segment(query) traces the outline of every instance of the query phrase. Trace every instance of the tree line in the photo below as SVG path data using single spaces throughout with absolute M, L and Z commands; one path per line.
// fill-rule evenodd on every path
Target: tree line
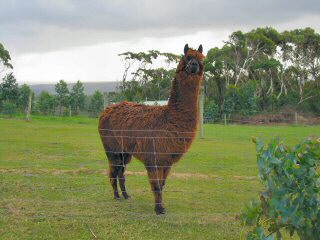
M 36 107 L 35 111 L 45 115 L 54 115 L 56 114 L 60 116 L 67 115 L 71 116 L 72 115 L 86 114 L 89 113 L 89 115 L 94 117 L 98 116 L 103 109 L 104 103 L 103 94 L 99 91 L 95 91 L 93 95 L 89 96 L 85 95 L 83 83 L 79 79 L 69 90 L 67 84 L 64 80 L 60 80 L 59 82 L 55 84 L 55 94 L 53 95 L 45 91 L 42 91 L 37 99 L 36 103 Z
M 208 51 L 205 61 L 204 91 L 205 99 L 205 117 L 213 119 L 219 119 L 224 115 L 241 115 L 248 116 L 257 113 L 292 111 L 320 114 L 320 35 L 310 28 L 280 32 L 270 27 L 254 29 L 248 32 L 237 31 L 232 33 L 221 48 L 215 47 Z M 166 100 L 170 92 L 170 83 L 174 75 L 176 64 L 181 56 L 152 50 L 138 53 L 128 52 L 120 54 L 124 63 L 124 71 L 121 90 L 118 94 L 118 98 L 136 101 L 141 101 L 145 99 L 160 100 Z M 167 66 L 155 67 L 157 61 L 162 57 Z
M 256 112 L 277 111 L 286 111 L 290 110 L 315 113 L 320 114 L 320 35 L 310 28 L 292 30 L 280 33 L 272 28 L 258 28 L 246 33 L 239 31 L 232 33 L 222 48 L 214 48 L 210 49 L 205 60 L 206 76 L 206 95 L 209 103 L 206 105 L 216 109 L 215 114 L 224 113 L 240 113 L 244 115 L 249 115 Z
M 26 113 L 28 107 L 30 94 L 31 94 L 32 108 L 32 114 L 51 115 L 60 115 L 58 116 L 86 114 L 93 117 L 97 117 L 103 109 L 104 103 L 103 95 L 100 91 L 96 91 L 92 96 L 85 96 L 83 84 L 81 81 L 77 81 L 69 91 L 66 81 L 62 80 L 55 84 L 55 94 L 51 94 L 46 91 L 42 91 L 37 97 L 32 91 L 30 87 L 26 84 L 19 86 L 12 72 L 6 75 L 5 76 L 0 84 L 0 112 L 4 114 L 12 115 L 16 113 Z
M 226 115 L 231 116 L 235 115 L 250 116 L 257 113 L 293 111 L 304 112 L 316 114 L 320 114 L 320 35 L 310 28 L 279 32 L 271 27 L 253 29 L 249 32 L 235 31 L 226 40 L 221 48 L 216 47 L 209 49 L 205 62 L 205 72 L 203 90 L 205 97 L 205 117 L 217 120 Z M 148 100 L 168 100 L 170 92 L 172 79 L 175 73 L 175 68 L 182 55 L 154 50 L 144 52 L 126 52 L 119 54 L 123 62 L 124 71 L 118 91 L 109 94 L 110 102 L 118 102 L 122 100 L 141 102 Z M 35 102 L 35 110 L 42 114 L 75 115 L 87 110 L 92 116 L 96 116 L 103 107 L 103 94 L 97 91 L 92 97 L 85 96 L 82 83 L 79 81 L 69 90 L 65 81 L 61 80 L 55 86 L 56 94 L 52 95 L 45 91 L 33 98 Z M 31 89 L 26 85 L 18 86 L 12 73 L 8 73 L 4 78 L 0 86 L 0 111 L 11 111 L 14 107 L 20 111 L 25 109 L 27 96 Z M 12 69 L 9 52 L 0 43 L 0 64 L 2 68 Z
M 55 94 L 51 94 L 46 91 L 42 91 L 37 97 L 32 91 L 30 87 L 26 84 L 19 86 L 15 77 L 12 71 L 13 67 L 10 62 L 11 58 L 8 49 L 7 51 L 0 42 L 0 76 L 2 76 L 2 82 L 0 82 L 0 113 L 11 115 L 17 113 L 26 113 L 28 106 L 30 97 L 31 95 L 32 111 L 35 114 L 50 115 L 57 115 L 61 116 L 66 115 L 78 115 L 84 112 L 94 117 L 98 116 L 103 109 L 104 103 L 103 95 L 100 91 L 96 91 L 92 96 L 85 95 L 83 83 L 79 80 L 69 89 L 67 83 L 63 80 L 61 80 L 55 84 Z

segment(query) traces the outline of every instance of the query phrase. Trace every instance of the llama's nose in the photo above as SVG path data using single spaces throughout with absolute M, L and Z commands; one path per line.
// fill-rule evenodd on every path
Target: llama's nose
M 191 73 L 196 73 L 198 70 L 198 63 L 195 61 L 193 61 L 190 63 L 191 67 Z

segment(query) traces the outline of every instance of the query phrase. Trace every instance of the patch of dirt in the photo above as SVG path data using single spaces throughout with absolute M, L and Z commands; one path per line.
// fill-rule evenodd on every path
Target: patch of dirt
M 8 215 L 11 215 L 18 218 L 19 217 L 20 217 L 24 214 L 22 213 L 26 208 L 25 203 L 24 203 L 20 201 L 16 201 L 13 203 L 4 203 L 3 208 L 3 210 L 7 212 Z
M 24 169 L 1 169 L 0 167 L 0 173 L 4 173 L 25 174 L 29 175 L 44 174 L 48 174 L 56 176 L 63 175 L 67 175 L 90 174 L 98 174 L 106 176 L 108 175 L 108 171 L 106 170 L 92 170 L 83 168 L 71 170 L 59 169 L 43 169 L 31 170 L 31 171 Z M 192 178 L 199 179 L 223 179 L 224 177 L 217 175 L 208 174 L 194 173 L 170 173 L 168 178 L 183 179 L 188 179 Z M 137 171 L 126 171 L 126 175 L 131 176 L 147 176 L 147 172 Z M 231 177 L 237 180 L 257 180 L 258 178 L 254 176 L 233 176 Z
M 258 180 L 258 178 L 254 176 L 234 176 L 232 177 L 238 180 Z
M 181 179 L 195 178 L 202 179 L 216 178 L 220 177 L 217 175 L 213 175 L 192 173 L 171 173 L 170 172 L 169 177 Z M 147 172 L 136 172 L 126 171 L 127 176 L 128 175 L 141 176 L 147 176 Z

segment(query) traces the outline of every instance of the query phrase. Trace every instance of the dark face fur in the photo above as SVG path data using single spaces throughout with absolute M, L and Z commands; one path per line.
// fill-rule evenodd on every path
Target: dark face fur
M 185 71 L 189 74 L 198 74 L 203 68 L 203 63 L 202 63 L 204 56 L 203 57 L 202 52 L 203 50 L 202 45 L 200 45 L 197 51 L 189 48 L 187 43 L 184 48 L 184 53 Z

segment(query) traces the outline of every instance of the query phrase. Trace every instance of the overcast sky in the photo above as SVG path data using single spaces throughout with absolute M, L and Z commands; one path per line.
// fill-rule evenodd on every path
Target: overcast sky
M 212 47 L 220 47 L 230 34 L 237 30 L 248 31 L 257 27 L 271 26 L 280 31 L 300 28 L 311 27 L 320 33 L 320 0 L 197 0 L 104 0 L 10 0 L 4 1 L 0 0 L 0 41 L 10 53 L 14 67 L 14 73 L 19 83 L 56 83 L 60 78 L 72 83 L 79 79 L 84 82 L 105 81 L 115 81 L 121 78 L 123 67 L 118 54 L 127 51 L 144 51 L 152 49 L 181 54 L 185 43 L 197 48 L 199 44 L 203 44 L 205 52 Z

